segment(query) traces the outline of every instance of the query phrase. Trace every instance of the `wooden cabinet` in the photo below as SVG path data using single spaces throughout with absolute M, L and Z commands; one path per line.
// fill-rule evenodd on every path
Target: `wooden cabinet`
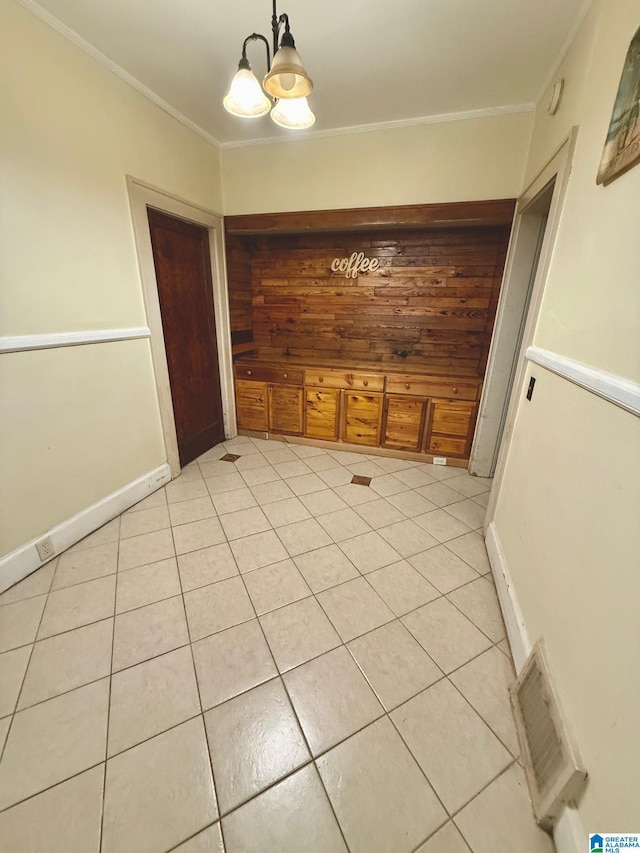
M 434 399 L 430 401 L 426 445 L 426 452 L 438 455 L 463 457 L 467 456 L 470 448 L 475 423 L 476 403 L 441 399 Z
M 303 389 L 293 385 L 269 384 L 268 389 L 268 422 L 269 430 L 274 432 L 295 435 L 301 435 L 303 430 Z
M 380 442 L 383 405 L 383 395 L 379 393 L 366 393 L 350 391 L 344 391 L 344 408 L 342 437 L 345 442 L 373 446 L 379 446 Z
M 236 391 L 236 403 L 238 427 L 242 429 L 260 431 L 267 431 L 268 427 L 267 408 L 267 382 L 262 382 L 236 379 L 235 385 Z
M 423 397 L 395 396 L 387 395 L 385 402 L 383 423 L 382 446 L 392 449 L 419 452 L 421 448 L 426 408 L 426 401 Z
M 304 387 L 304 435 L 311 438 L 334 441 L 338 439 L 338 434 L 341 391 L 339 389 L 315 387 Z

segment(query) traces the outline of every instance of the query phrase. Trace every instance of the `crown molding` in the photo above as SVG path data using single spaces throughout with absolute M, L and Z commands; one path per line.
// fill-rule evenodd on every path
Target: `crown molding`
M 270 137 L 248 140 L 226 142 L 219 144 L 222 150 L 228 149 L 293 142 L 303 139 L 314 139 L 408 127 L 477 119 L 523 113 L 534 113 L 536 105 L 533 101 L 525 103 L 447 113 L 376 123 L 358 125 L 324 130 L 304 132 L 293 135 Z
M 584 0 L 583 4 L 580 9 L 567 36 L 563 42 L 555 61 L 552 65 L 550 70 L 546 76 L 543 85 L 536 96 L 535 103 L 537 106 L 541 102 L 563 63 L 570 48 L 585 20 L 596 0 Z
M 214 137 L 163 99 L 156 93 L 116 63 L 77 33 L 49 12 L 32 0 L 16 0 L 19 4 L 81 49 L 131 86 L 153 103 L 190 130 L 217 148 L 221 148 L 221 143 Z

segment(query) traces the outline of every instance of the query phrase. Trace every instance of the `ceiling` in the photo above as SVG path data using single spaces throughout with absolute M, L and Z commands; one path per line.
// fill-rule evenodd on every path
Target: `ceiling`
M 393 4 L 369 0 L 280 0 L 278 13 L 287 12 L 298 51 L 316 86 L 308 102 L 318 118 L 313 132 L 415 120 L 452 113 L 517 108 L 537 100 L 565 45 L 590 0 L 400 0 Z M 206 134 L 224 145 L 290 135 L 265 117 L 246 121 L 228 115 L 220 104 L 239 61 L 243 39 L 255 30 L 270 37 L 271 3 L 267 0 L 112 0 L 40 0 L 38 6 L 127 73 Z M 249 45 L 249 59 L 258 78 L 266 72 L 265 48 L 256 42 Z M 39 12 L 32 0 L 20 0 L 33 10 Z

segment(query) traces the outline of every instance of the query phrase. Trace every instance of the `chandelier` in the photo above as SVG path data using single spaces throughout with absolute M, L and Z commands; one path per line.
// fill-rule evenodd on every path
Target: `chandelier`
M 244 40 L 239 64 L 223 103 L 226 110 L 233 115 L 243 118 L 258 118 L 270 112 L 272 120 L 280 126 L 288 129 L 301 130 L 311 127 L 315 121 L 315 116 L 308 105 L 307 98 L 313 87 L 312 81 L 303 66 L 290 30 L 288 14 L 277 15 L 276 0 L 273 0 L 272 31 L 273 61 L 268 39 L 255 31 Z M 247 46 L 249 42 L 258 40 L 264 43 L 267 56 L 267 73 L 261 85 L 252 71 L 247 55 Z M 284 30 L 280 39 L 283 26 Z

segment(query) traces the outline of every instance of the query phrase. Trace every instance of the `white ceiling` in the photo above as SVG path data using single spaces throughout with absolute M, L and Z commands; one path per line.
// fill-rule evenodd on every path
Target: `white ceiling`
M 279 0 L 278 13 L 287 12 L 299 52 L 316 86 L 309 100 L 318 120 L 313 131 L 328 131 L 355 126 L 404 121 L 459 112 L 505 108 L 532 103 L 538 97 L 589 0 L 398 0 L 392 3 L 375 0 Z M 287 135 L 267 117 L 249 121 L 231 117 L 223 110 L 221 101 L 237 66 L 244 37 L 257 30 L 270 38 L 271 0 L 97 0 L 39 0 L 39 6 L 210 136 L 224 144 Z M 249 58 L 258 78 L 266 72 L 265 48 L 257 42 L 249 45 Z M 33 0 L 20 0 L 37 12 Z

